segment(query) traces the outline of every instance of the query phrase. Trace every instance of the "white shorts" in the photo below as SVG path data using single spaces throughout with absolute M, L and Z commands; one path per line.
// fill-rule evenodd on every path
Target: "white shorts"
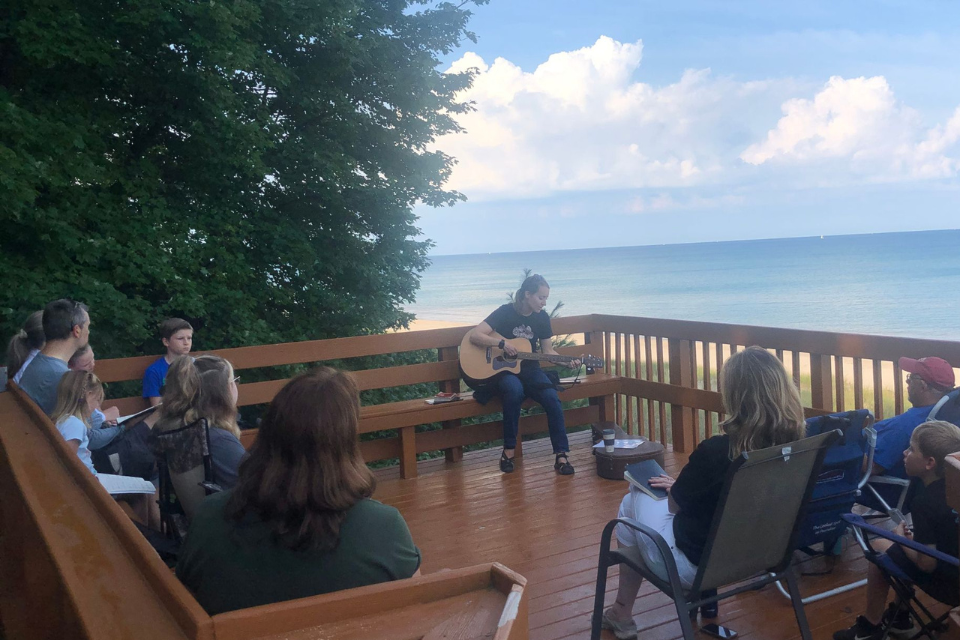
M 689 588 L 696 577 L 697 567 L 689 561 L 682 551 L 677 548 L 673 528 L 674 514 L 669 512 L 668 500 L 656 500 L 638 489 L 631 487 L 630 492 L 623 497 L 617 518 L 633 519 L 657 531 L 669 545 L 676 563 L 682 586 Z M 647 567 L 663 580 L 669 580 L 665 562 L 658 548 L 651 538 L 636 530 L 619 523 L 615 530 L 618 543 L 624 547 L 638 547 Z

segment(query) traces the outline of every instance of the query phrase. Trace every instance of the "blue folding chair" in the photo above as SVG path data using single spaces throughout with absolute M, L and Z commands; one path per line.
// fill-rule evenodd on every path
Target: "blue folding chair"
M 935 404 L 928 417 L 928 420 L 942 420 L 960 426 L 960 387 L 947 393 Z
M 827 451 L 803 520 L 800 526 L 796 548 L 810 556 L 821 555 L 831 557 L 839 556 L 838 548 L 847 529 L 847 525 L 842 516 L 850 513 L 870 475 L 877 435 L 872 426 L 874 419 L 870 411 L 863 409 L 810 418 L 806 421 L 807 437 L 838 430 L 844 434 Z M 848 591 L 866 584 L 866 580 L 861 580 L 843 586 L 803 598 L 805 604 Z M 776 586 L 785 597 L 790 596 L 779 581 Z M 822 544 L 822 551 L 815 551 L 812 546 Z M 828 572 L 806 573 L 800 575 L 820 575 Z
M 960 560 L 912 540 L 896 535 L 889 531 L 866 523 L 860 515 L 848 514 L 843 518 L 854 530 L 856 538 L 867 560 L 878 567 L 896 594 L 896 598 L 891 615 L 885 617 L 881 624 L 885 625 L 884 632 L 900 612 L 907 612 L 919 628 L 911 638 L 914 639 L 923 636 L 933 639 L 937 634 L 946 630 L 946 620 L 951 612 L 936 616 L 916 598 L 916 586 L 912 578 L 886 554 L 873 548 L 866 534 L 887 539 L 900 545 L 954 567 L 960 567 Z M 943 603 L 951 607 L 960 606 L 960 598 L 953 597 Z

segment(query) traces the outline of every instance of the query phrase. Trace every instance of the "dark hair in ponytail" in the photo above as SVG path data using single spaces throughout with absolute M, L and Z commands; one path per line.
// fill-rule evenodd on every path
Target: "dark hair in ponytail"
M 524 280 L 514 296 L 513 304 L 515 309 L 520 312 L 527 293 L 534 294 L 538 292 L 541 287 L 545 287 L 549 288 L 549 285 L 543 276 L 538 274 L 534 274 L 529 276 Z
M 192 423 L 201 418 L 206 418 L 210 426 L 227 430 L 239 438 L 240 431 L 236 421 L 237 408 L 230 394 L 230 382 L 233 375 L 233 369 L 230 363 L 221 357 L 210 355 L 194 357 L 184 355 L 174 359 L 167 373 L 162 399 L 161 416 L 156 427 L 162 432 L 176 429 Z
M 6 357 L 8 378 L 12 378 L 21 369 L 31 350 L 36 349 L 42 349 L 45 344 L 45 336 L 42 323 L 43 310 L 33 313 L 28 317 L 21 330 L 9 340 Z

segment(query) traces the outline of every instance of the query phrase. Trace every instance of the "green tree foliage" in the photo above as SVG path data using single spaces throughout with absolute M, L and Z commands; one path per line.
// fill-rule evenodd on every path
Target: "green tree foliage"
M 472 73 L 439 73 L 439 58 L 473 35 L 466 28 L 470 10 L 447 2 L 427 6 L 408 0 L 90 0 L 86 2 L 6 0 L 0 6 L 0 267 L 6 286 L 0 288 L 0 328 L 9 336 L 35 308 L 64 295 L 91 305 L 97 354 L 106 357 L 158 351 L 155 324 L 166 316 L 181 316 L 196 324 L 198 349 L 380 332 L 409 321 L 400 304 L 413 300 L 430 242 L 420 240 L 412 205 L 449 206 L 464 197 L 443 187 L 454 160 L 427 147 L 437 136 L 459 130 L 452 116 L 471 108 L 455 98 L 472 80 Z

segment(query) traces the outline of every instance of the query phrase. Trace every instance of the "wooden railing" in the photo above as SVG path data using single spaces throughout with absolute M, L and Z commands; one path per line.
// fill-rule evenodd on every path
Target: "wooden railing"
M 615 418 L 626 429 L 688 453 L 704 438 L 716 433 L 723 414 L 717 385 L 719 366 L 732 352 L 753 344 L 769 349 L 782 359 L 798 384 L 809 415 L 866 407 L 879 419 L 903 412 L 907 403 L 898 358 L 937 355 L 960 367 L 960 342 L 835 333 L 609 315 L 589 315 L 555 319 L 553 328 L 558 335 L 568 334 L 578 345 L 559 350 L 569 356 L 590 353 L 606 358 L 606 374 L 616 377 L 616 383 L 597 392 L 615 393 L 615 415 L 606 415 L 605 406 L 594 398 L 590 406 L 566 410 L 569 426 Z M 435 354 L 432 362 L 353 371 L 361 390 L 382 389 L 422 383 L 434 384 L 437 391 L 460 390 L 456 349 L 469 327 L 452 328 L 227 349 L 214 352 L 229 360 L 237 370 L 312 363 L 426 350 Z M 394 431 L 397 435 L 364 442 L 364 455 L 368 461 L 399 458 L 406 477 L 415 475 L 416 454 L 444 449 L 448 460 L 458 461 L 462 446 L 498 439 L 499 421 L 463 426 L 460 420 L 499 410 L 496 404 L 484 409 L 458 403 L 424 414 L 421 400 L 365 407 L 360 432 Z M 97 374 L 107 382 L 139 380 L 155 356 L 98 361 Z M 279 379 L 240 385 L 240 406 L 269 402 L 287 380 Z M 533 415 L 522 418 L 521 433 L 547 431 L 543 416 Z M 145 406 L 143 398 L 132 397 L 110 400 L 126 414 Z M 441 422 L 443 432 L 416 433 L 417 420 Z
M 718 368 L 732 352 L 754 344 L 770 350 L 781 359 L 797 383 L 809 415 L 868 407 L 878 420 L 903 412 L 906 407 L 904 377 L 896 361 L 902 356 L 911 357 L 938 356 L 960 368 L 960 342 L 837 333 L 621 316 L 593 315 L 592 328 L 601 335 L 609 372 L 621 376 L 621 391 L 615 401 L 617 421 L 631 431 L 665 443 L 671 442 L 676 450 L 688 452 L 702 439 L 716 433 L 722 414 L 718 384 Z

